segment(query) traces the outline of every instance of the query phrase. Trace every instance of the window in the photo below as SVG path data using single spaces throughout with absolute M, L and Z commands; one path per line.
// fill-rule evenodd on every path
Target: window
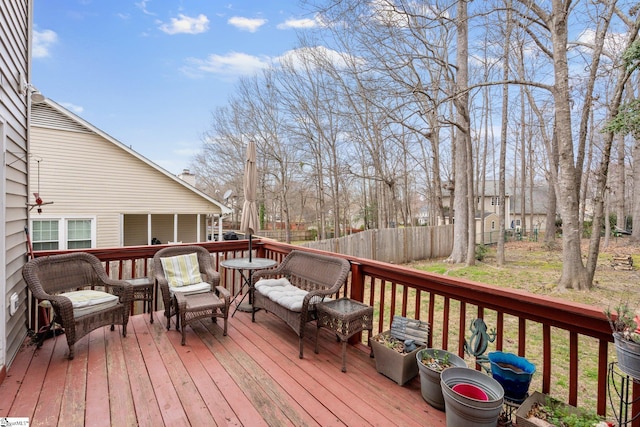
M 32 222 L 32 244 L 34 250 L 55 250 L 59 249 L 58 226 L 59 222 L 56 220 L 41 220 L 35 221 Z
M 491 230 L 495 230 L 496 226 L 496 225 L 495 221 L 491 221 Z
M 67 225 L 67 249 L 72 249 L 91 248 L 91 220 L 68 220 Z
M 491 205 L 494 206 L 499 206 L 500 204 L 500 198 L 498 197 L 492 197 L 491 201 Z
M 83 218 L 57 218 L 53 219 L 35 219 L 31 221 L 32 233 L 32 244 L 34 250 L 51 250 L 80 249 L 91 248 L 95 246 L 95 220 Z

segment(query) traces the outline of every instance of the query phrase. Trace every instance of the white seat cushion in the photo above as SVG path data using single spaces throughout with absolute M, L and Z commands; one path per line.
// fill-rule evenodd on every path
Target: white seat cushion
M 169 286 L 169 290 L 172 297 L 175 293 L 179 293 L 183 295 L 187 295 L 211 291 L 211 287 L 210 283 L 204 282 L 188 285 L 175 287 Z
M 256 282 L 255 287 L 257 292 L 289 310 L 296 312 L 301 312 L 303 301 L 308 292 L 292 285 L 290 283 L 286 278 L 281 278 L 279 279 L 262 279 Z M 310 309 L 313 309 L 316 303 L 321 301 L 321 298 L 317 298 L 317 301 L 314 301 L 315 297 L 310 303 Z
M 74 317 L 80 317 L 115 306 L 119 301 L 119 297 L 115 295 L 101 291 L 93 290 L 81 290 L 79 291 L 73 291 L 60 294 L 70 299 L 73 306 Z

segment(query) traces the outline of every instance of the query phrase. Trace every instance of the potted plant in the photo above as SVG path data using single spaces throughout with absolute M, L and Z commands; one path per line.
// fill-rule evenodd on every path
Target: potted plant
M 429 348 L 421 350 L 416 353 L 417 367 L 420 374 L 421 393 L 424 400 L 436 409 L 445 410 L 445 405 L 441 385 L 441 373 L 446 369 L 452 367 L 467 367 L 466 362 L 457 355 L 447 351 L 438 349 Z
M 420 350 L 424 348 L 424 345 L 419 346 L 412 340 L 403 340 L 392 336 L 390 331 L 386 331 L 371 338 L 371 345 L 376 364 L 377 371 L 382 374 L 393 380 L 400 385 L 403 385 L 417 375 L 418 371 L 415 361 L 415 354 Z
M 630 307 L 628 302 L 622 302 L 615 307 L 615 314 L 608 308 L 604 312 L 610 324 L 613 334 L 619 369 L 624 373 L 635 379 L 640 379 L 640 330 L 638 326 L 639 321 L 638 317 Z
M 606 427 L 614 425 L 608 422 L 603 421 L 601 417 L 594 412 L 571 406 L 549 396 L 536 391 L 528 397 L 516 411 L 516 419 L 518 427 L 551 427 L 555 426 L 562 427 L 576 427 L 580 426 L 597 427 Z

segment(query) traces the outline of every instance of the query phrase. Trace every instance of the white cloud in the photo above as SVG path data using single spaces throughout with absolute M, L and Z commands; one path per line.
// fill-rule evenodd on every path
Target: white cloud
M 300 19 L 289 19 L 282 23 L 277 25 L 277 28 L 282 30 L 293 29 L 308 29 L 317 27 L 324 26 L 321 21 L 317 18 L 313 19 L 305 18 Z
M 143 0 L 135 4 L 144 14 L 151 15 L 155 15 L 154 13 L 150 12 L 147 8 L 147 4 L 149 0 Z
M 362 61 L 350 55 L 322 46 L 317 46 L 315 47 L 307 47 L 290 50 L 277 58 L 277 61 L 284 64 L 290 64 L 296 68 L 301 66 L 304 62 L 309 65 L 326 61 L 338 68 L 345 68 L 348 60 L 350 64 L 351 62 L 362 63 Z
M 187 60 L 188 65 L 182 69 L 184 73 L 192 77 L 197 77 L 205 73 L 215 74 L 225 76 L 251 75 L 261 69 L 268 67 L 270 62 L 268 57 L 259 57 L 238 52 L 232 52 L 225 55 L 218 55 L 214 54 L 210 55 L 205 59 L 189 58 Z
M 45 30 L 41 31 L 34 30 L 33 33 L 32 58 L 41 58 L 50 56 L 50 49 L 57 41 L 57 35 L 54 31 L 50 30 Z
M 239 17 L 235 16 L 230 18 L 227 22 L 231 25 L 241 30 L 248 31 L 252 33 L 257 31 L 260 27 L 267 23 L 267 19 L 257 18 L 253 18 Z
M 84 110 L 85 109 L 81 106 L 66 102 L 61 102 L 60 105 L 76 114 L 81 114 Z
M 160 25 L 160 30 L 171 35 L 180 33 L 193 34 L 199 34 L 207 31 L 209 27 L 209 20 L 203 13 L 194 18 L 182 14 L 178 14 L 178 18 L 171 18 L 171 22 Z

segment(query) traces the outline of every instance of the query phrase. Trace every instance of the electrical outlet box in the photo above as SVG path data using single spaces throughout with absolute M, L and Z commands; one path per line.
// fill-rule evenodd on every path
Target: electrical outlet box
M 13 316 L 17 311 L 20 303 L 19 298 L 17 293 L 13 293 L 10 297 L 10 315 Z

